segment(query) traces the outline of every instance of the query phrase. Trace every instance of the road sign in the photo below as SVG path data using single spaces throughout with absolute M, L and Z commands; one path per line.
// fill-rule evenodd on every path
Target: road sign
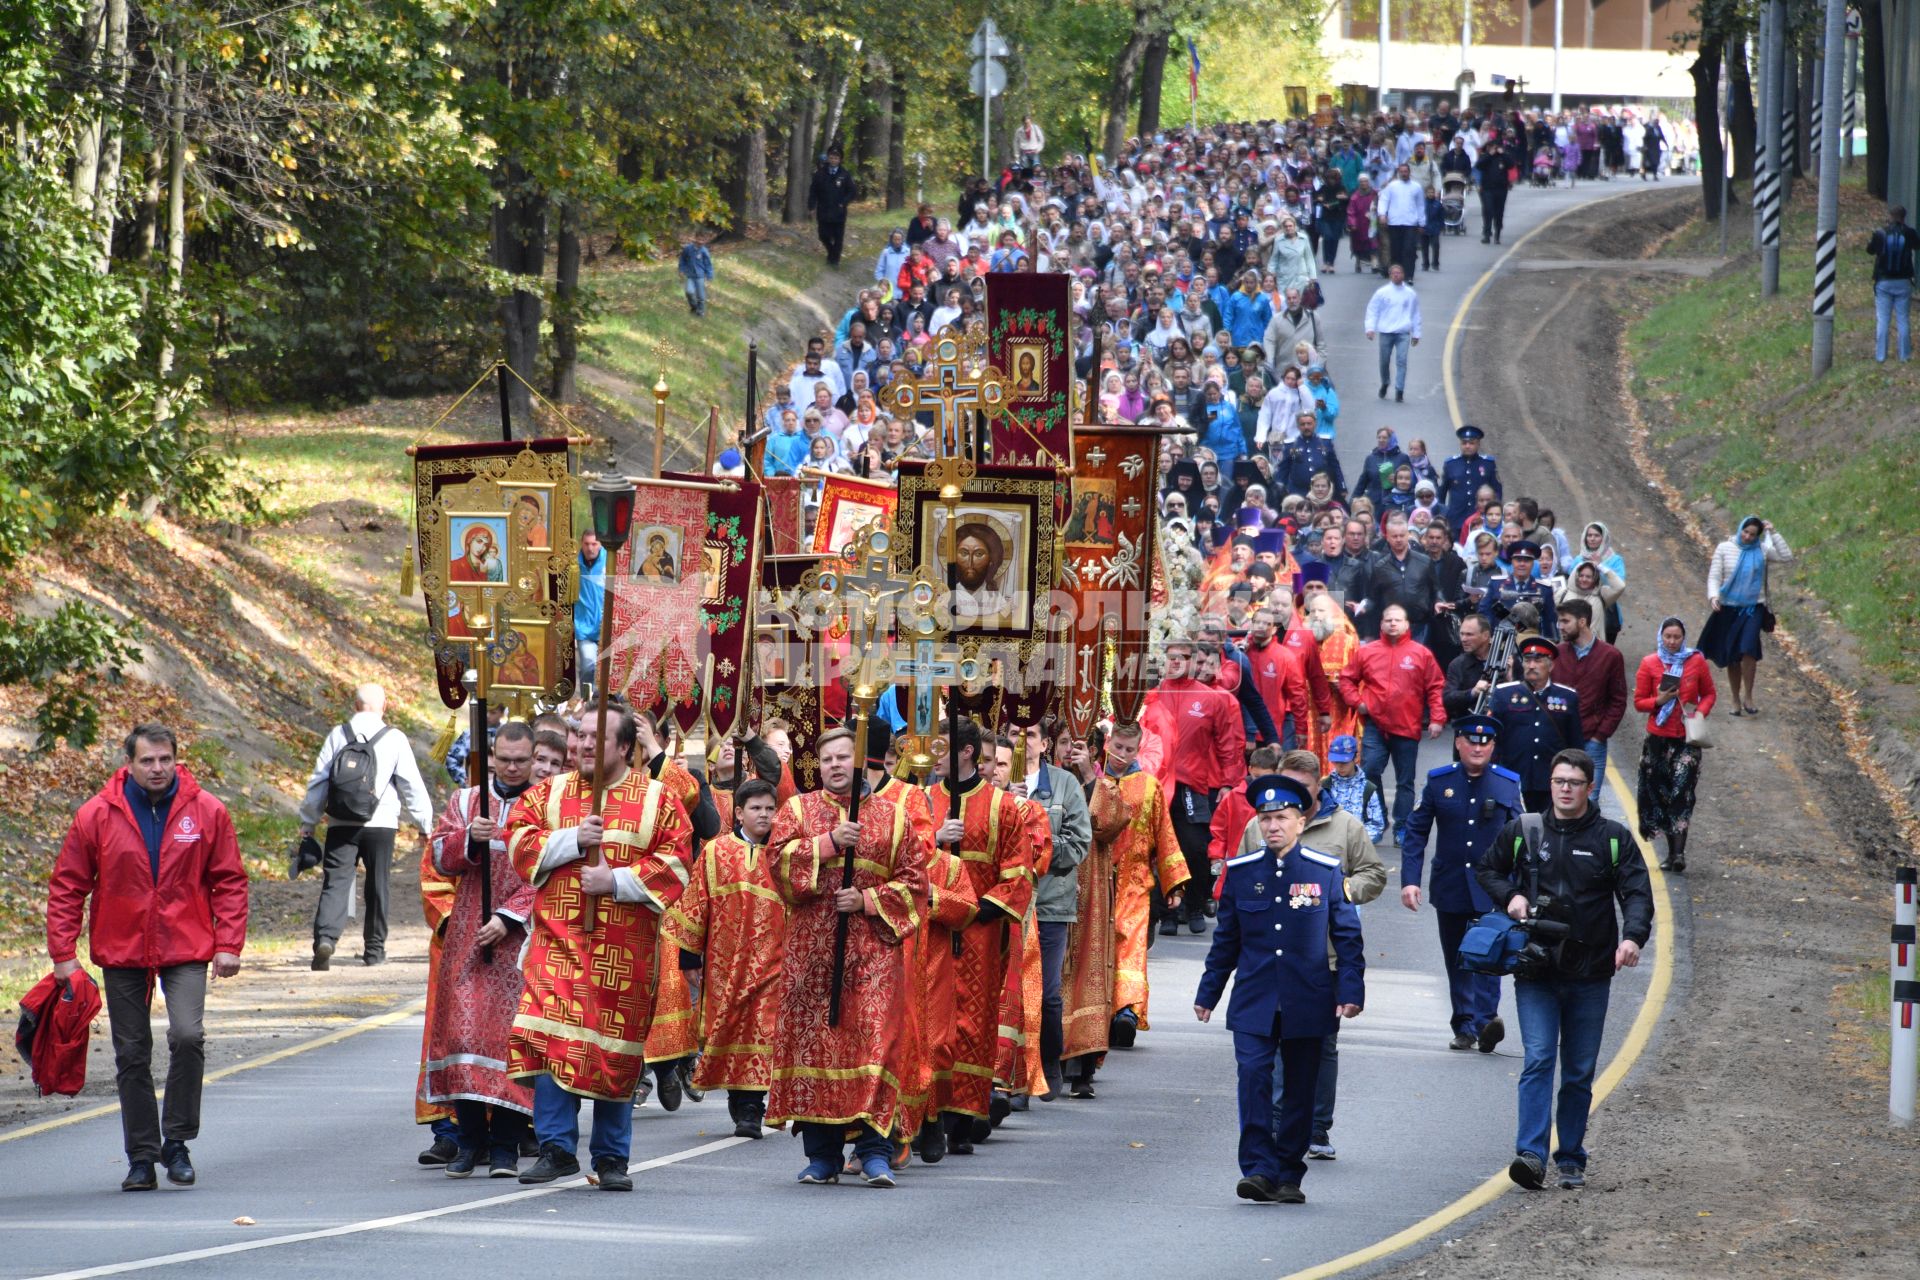
M 988 60 L 975 60 L 972 65 L 970 76 L 970 87 L 973 94 L 980 95 L 984 92 L 996 97 L 1005 92 L 1007 84 L 1007 74 L 1004 66 L 996 61 Z
M 993 21 L 989 17 L 981 23 L 972 36 L 968 50 L 976 57 L 1006 57 L 1009 52 L 1009 47 Z

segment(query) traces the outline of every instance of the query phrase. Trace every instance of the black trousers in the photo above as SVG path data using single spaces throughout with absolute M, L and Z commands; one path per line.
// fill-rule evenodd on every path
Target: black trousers
M 158 1161 L 163 1140 L 189 1142 L 199 1133 L 204 1061 L 204 1008 L 209 964 L 202 962 L 165 967 L 156 974 L 166 1000 L 169 1060 L 163 1124 L 151 1073 L 152 1048 L 151 1006 L 153 975 L 143 968 L 107 968 L 103 970 L 104 999 L 109 1017 L 126 1155 L 130 1161 Z
M 1435 269 L 1440 265 L 1441 233 L 1429 233 L 1422 234 L 1421 243 L 1421 256 L 1423 269 Z
M 1504 215 L 1508 194 L 1508 187 L 1488 188 L 1483 186 L 1480 195 L 1484 239 L 1497 235 L 1503 230 Z
M 1206 903 L 1211 899 L 1213 879 L 1209 854 L 1211 839 L 1210 823 L 1187 822 L 1176 816 L 1172 823 L 1177 842 L 1186 861 L 1191 879 L 1183 890 L 1181 913 L 1188 921 L 1203 917 Z
M 826 251 L 828 263 L 833 266 L 839 264 L 844 244 L 846 223 L 844 219 L 837 221 L 820 220 L 817 224 L 819 238 Z
M 1412 282 L 1418 267 L 1418 251 L 1422 230 L 1420 226 L 1398 225 L 1389 225 L 1388 230 L 1391 256 L 1390 263 L 1400 265 L 1407 280 Z
M 391 828 L 352 827 L 329 824 L 326 834 L 321 894 L 313 922 L 313 940 L 338 944 L 351 906 L 356 865 L 366 866 L 363 932 L 363 957 L 383 958 L 388 925 L 390 874 L 396 830 Z

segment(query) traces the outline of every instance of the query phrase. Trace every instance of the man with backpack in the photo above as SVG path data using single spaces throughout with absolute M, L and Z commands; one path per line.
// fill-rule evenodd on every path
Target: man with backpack
M 1867 251 L 1874 257 L 1875 335 L 1875 360 L 1882 364 L 1888 359 L 1889 328 L 1897 330 L 1897 357 L 1903 362 L 1911 360 L 1912 348 L 1909 321 L 1911 304 L 1916 282 L 1916 255 L 1920 248 L 1920 233 L 1905 223 L 1906 210 L 1903 206 L 1890 205 L 1886 224 L 1870 236 Z
M 353 716 L 332 729 L 322 744 L 299 813 L 302 838 L 312 835 L 323 816 L 327 820 L 321 893 L 313 923 L 313 970 L 327 971 L 350 910 L 357 863 L 366 867 L 362 963 L 370 966 L 384 962 L 392 853 L 402 812 L 424 836 L 431 831 L 433 817 L 426 787 L 405 734 L 384 723 L 385 690 L 369 683 L 355 690 Z
M 1551 812 L 1509 820 L 1477 863 L 1479 886 L 1516 921 L 1528 923 L 1530 938 L 1547 949 L 1545 961 L 1515 971 L 1515 1000 L 1525 1053 L 1519 1085 L 1516 1156 L 1509 1168 L 1510 1179 L 1527 1190 L 1546 1185 L 1549 1136 L 1557 1130 L 1558 1146 L 1551 1154 L 1561 1189 L 1583 1188 L 1588 1157 L 1583 1145 L 1612 979 L 1619 969 L 1635 966 L 1651 933 L 1654 911 L 1649 875 L 1638 844 L 1629 828 L 1602 816 L 1589 798 L 1596 769 L 1585 750 L 1567 748 L 1553 757 L 1550 770 Z M 1560 1080 L 1557 1103 L 1553 1084 L 1557 1062 Z

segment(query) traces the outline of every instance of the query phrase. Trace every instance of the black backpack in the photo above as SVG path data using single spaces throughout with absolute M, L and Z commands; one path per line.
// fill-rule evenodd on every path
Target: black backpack
M 333 821 L 345 825 L 363 825 L 371 819 L 377 808 L 384 785 L 377 776 L 378 764 L 375 744 L 391 730 L 391 726 L 384 726 L 368 739 L 356 738 L 350 726 L 342 724 L 341 728 L 347 740 L 336 753 L 330 765 L 325 815 Z

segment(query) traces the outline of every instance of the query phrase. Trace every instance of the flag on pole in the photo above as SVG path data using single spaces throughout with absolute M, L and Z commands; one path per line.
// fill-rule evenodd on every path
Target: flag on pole
M 1197 104 L 1199 80 L 1201 69 L 1201 62 L 1199 58 L 1196 45 L 1192 38 L 1188 38 L 1187 42 L 1190 56 L 1189 74 L 1190 92 L 1190 103 Z

